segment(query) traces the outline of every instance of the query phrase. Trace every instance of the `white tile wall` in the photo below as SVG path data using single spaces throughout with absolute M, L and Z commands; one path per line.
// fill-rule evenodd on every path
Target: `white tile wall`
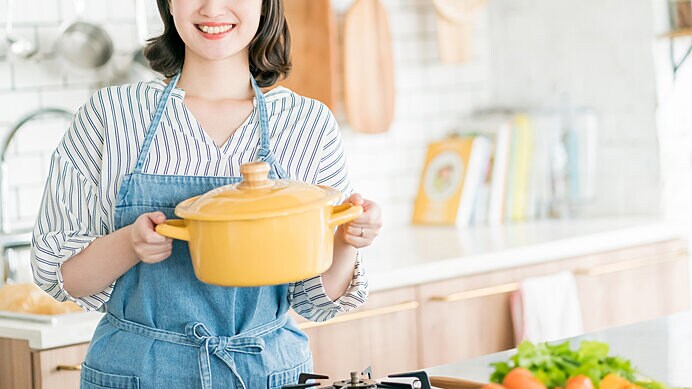
M 650 2 L 611 1 L 589 0 L 574 2 L 547 0 L 521 1 L 489 1 L 490 44 L 494 54 L 491 62 L 494 103 L 512 106 L 560 106 L 563 97 L 577 105 L 596 108 L 602 119 L 599 132 L 599 156 L 598 197 L 581 211 L 585 215 L 616 215 L 633 214 L 650 215 L 659 213 L 659 175 L 655 116 L 656 96 L 651 45 L 654 35 Z
M 658 154 L 654 119 L 655 95 L 652 60 L 650 54 L 651 22 L 646 3 L 585 1 L 579 3 L 548 0 L 523 1 L 491 0 L 488 10 L 481 12 L 476 24 L 475 61 L 456 67 L 440 64 L 437 52 L 436 16 L 431 0 L 382 0 L 389 12 L 393 41 L 397 95 L 395 119 L 390 131 L 384 134 L 368 135 L 354 133 L 338 110 L 353 182 L 357 190 L 382 204 L 385 220 L 389 225 L 409 222 L 427 143 L 461 127 L 464 119 L 472 110 L 498 105 L 541 107 L 555 103 L 557 96 L 566 91 L 577 104 L 596 107 L 604 117 L 600 149 L 604 162 L 599 181 L 599 197 L 587 212 L 595 214 L 655 213 L 658 206 Z M 24 113 L 39 106 L 59 106 L 73 109 L 84 101 L 97 86 L 96 75 L 66 74 L 51 54 L 52 38 L 63 22 L 74 17 L 72 0 L 30 1 L 18 2 L 25 9 L 15 26 L 27 37 L 38 36 L 42 52 L 37 62 L 10 63 L 0 47 L 0 135 L 5 136 L 11 123 Z M 87 3 L 86 17 L 101 23 L 114 35 L 118 58 L 125 56 L 137 45 L 133 9 L 134 0 L 119 2 L 92 0 Z M 15 219 L 28 220 L 33 207 L 18 200 L 35 198 L 36 187 L 14 185 Z M 44 156 L 48 153 L 45 142 L 37 148 L 30 140 L 14 148 L 18 157 L 30 153 Z M 340 18 L 353 0 L 332 0 Z M 151 20 L 157 17 L 153 0 L 148 0 Z M 157 31 L 161 25 L 150 25 L 150 31 Z M 4 21 L 0 15 L 0 30 L 4 31 Z M 687 167 L 692 166 L 692 157 L 687 157 Z M 0 42 L 4 41 L 4 32 L 0 32 Z

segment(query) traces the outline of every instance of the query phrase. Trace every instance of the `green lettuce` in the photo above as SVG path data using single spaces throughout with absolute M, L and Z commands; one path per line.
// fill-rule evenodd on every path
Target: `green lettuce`
M 569 342 L 554 344 L 542 343 L 534 344 L 525 340 L 517 348 L 517 353 L 510 357 L 508 362 L 499 362 L 490 364 L 495 369 L 490 378 L 491 382 L 501 383 L 506 375 L 513 369 L 517 367 L 525 368 L 532 372 L 534 376 L 549 388 L 564 387 L 568 379 L 580 375 L 588 376 L 597 388 L 604 376 L 613 373 L 634 383 L 639 374 L 630 361 L 620 357 L 609 355 L 610 350 L 608 344 L 595 341 L 582 341 L 577 350 L 572 350 Z M 657 382 L 636 382 L 645 389 L 669 389 L 664 385 Z

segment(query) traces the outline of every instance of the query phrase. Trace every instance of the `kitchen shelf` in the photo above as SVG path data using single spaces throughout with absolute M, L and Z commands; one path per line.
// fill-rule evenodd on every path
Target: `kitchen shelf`
M 673 79 L 675 79 L 678 71 L 692 53 L 692 42 L 690 42 L 682 58 L 678 61 L 676 60 L 674 39 L 684 37 L 692 37 L 692 28 L 684 28 L 682 29 L 676 29 L 659 35 L 659 38 L 664 39 L 668 39 L 670 47 L 670 57 L 673 73 Z
M 679 37 L 692 36 L 692 28 L 686 28 L 684 29 L 679 29 L 670 31 L 659 35 L 659 38 L 675 38 Z

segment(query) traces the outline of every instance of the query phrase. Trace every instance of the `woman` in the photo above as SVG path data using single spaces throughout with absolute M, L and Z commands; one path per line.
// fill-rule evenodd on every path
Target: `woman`
M 50 173 L 34 233 L 33 264 L 36 283 L 60 301 L 71 300 L 86 309 L 107 311 L 95 332 L 83 366 L 81 386 L 85 388 L 186 388 L 199 387 L 276 388 L 296 381 L 299 373 L 312 370 L 307 338 L 286 314 L 291 307 L 310 320 L 326 320 L 363 303 L 367 297 L 367 286 L 357 249 L 370 245 L 381 227 L 380 207 L 354 193 L 347 200 L 365 207 L 362 216 L 338 229 L 335 238 L 333 266 L 320 276 L 288 285 L 247 288 L 229 288 L 203 284 L 194 277 L 186 244 L 157 235 L 154 227 L 171 217 L 178 202 L 220 186 L 239 181 L 239 164 L 257 159 L 271 164 L 273 178 L 290 178 L 334 187 L 351 195 L 337 123 L 325 105 L 278 87 L 264 95 L 258 87 L 269 87 L 288 72 L 290 39 L 280 0 L 159 0 L 158 4 L 165 28 L 163 35 L 151 41 L 145 52 L 153 68 L 171 78 L 99 90 L 81 109 L 52 157 Z

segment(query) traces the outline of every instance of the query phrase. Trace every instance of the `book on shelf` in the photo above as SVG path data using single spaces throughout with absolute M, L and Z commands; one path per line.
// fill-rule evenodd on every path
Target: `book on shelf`
M 493 152 L 491 178 L 487 220 L 488 224 L 493 225 L 501 224 L 504 219 L 506 200 L 506 191 L 510 166 L 511 138 L 512 123 L 508 120 L 502 123 L 495 137 Z
M 470 136 L 454 136 L 429 145 L 417 196 L 414 205 L 413 224 L 442 225 L 468 225 L 471 219 L 479 187 L 485 178 L 485 173 L 490 157 L 490 141 L 486 136 L 474 135 Z
M 561 134 L 561 119 L 553 115 L 532 115 L 520 113 L 504 118 L 493 125 L 494 131 L 482 134 L 450 137 L 429 145 L 416 199 L 414 205 L 413 224 L 469 226 L 474 225 L 496 225 L 508 222 L 517 222 L 551 217 L 556 192 L 556 178 L 555 163 L 566 156 L 560 154 Z

